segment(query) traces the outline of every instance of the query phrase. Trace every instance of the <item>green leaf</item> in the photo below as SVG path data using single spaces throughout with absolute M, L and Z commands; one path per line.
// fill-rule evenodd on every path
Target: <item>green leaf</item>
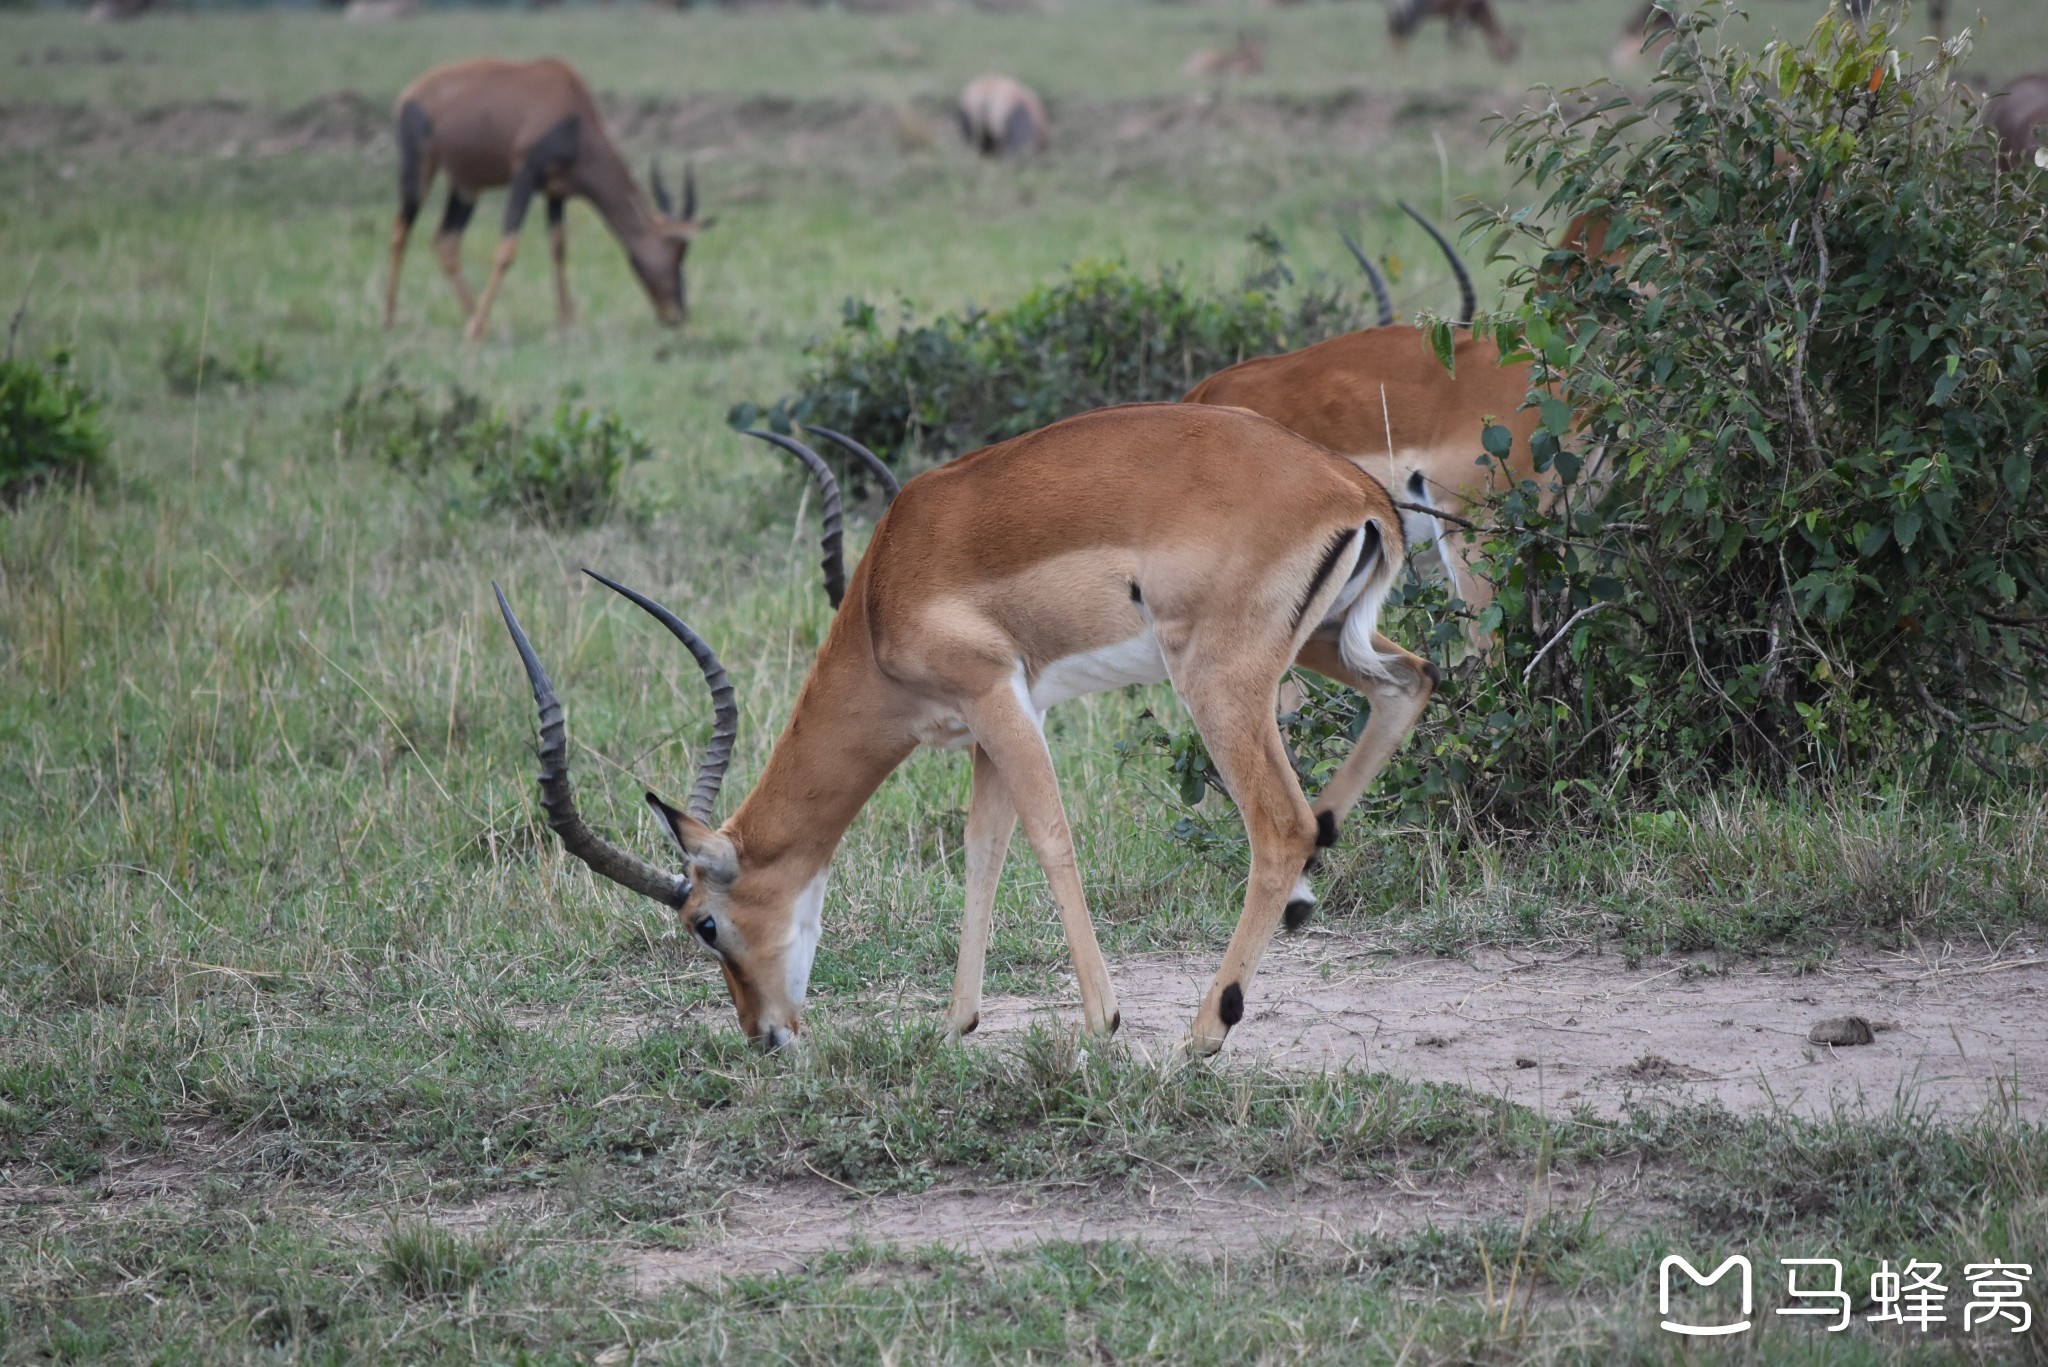
M 1923 515 L 1920 509 L 1916 507 L 1903 510 L 1893 520 L 1892 531 L 1902 549 L 1910 550 L 1923 524 Z
M 2015 450 L 2003 463 L 2001 472 L 2005 487 L 2016 500 L 2024 499 L 2030 486 L 2032 470 L 2028 452 L 2024 450 Z

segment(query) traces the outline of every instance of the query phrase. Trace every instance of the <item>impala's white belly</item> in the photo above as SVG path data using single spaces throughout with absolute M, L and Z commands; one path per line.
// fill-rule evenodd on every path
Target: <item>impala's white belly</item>
M 1042 668 L 1035 679 L 1029 678 L 1021 665 L 1015 670 L 1011 685 L 1019 701 L 1036 722 L 1053 706 L 1070 699 L 1127 685 L 1163 682 L 1168 672 L 1154 633 L 1148 628 L 1137 635 L 1120 642 L 1063 657 Z M 954 749 L 970 744 L 973 737 L 963 718 L 955 712 L 933 712 L 920 722 L 915 733 L 920 743 L 940 749 Z
M 1030 708 L 1040 716 L 1056 704 L 1091 693 L 1106 691 L 1127 685 L 1161 682 L 1167 678 L 1167 670 L 1155 634 L 1148 628 L 1130 639 L 1053 661 L 1028 683 L 1026 694 Z

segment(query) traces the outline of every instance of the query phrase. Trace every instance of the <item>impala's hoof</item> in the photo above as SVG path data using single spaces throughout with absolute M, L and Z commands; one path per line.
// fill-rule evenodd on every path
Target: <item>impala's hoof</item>
M 945 1023 L 945 1035 L 949 1041 L 957 1041 L 973 1033 L 979 1026 L 979 1012 L 972 1012 L 963 1022 L 949 1016 Z

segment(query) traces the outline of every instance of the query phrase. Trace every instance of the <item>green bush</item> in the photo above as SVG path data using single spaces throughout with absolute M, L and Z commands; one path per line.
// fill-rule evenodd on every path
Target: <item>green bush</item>
M 224 350 L 203 346 L 179 328 L 169 333 L 160 355 L 160 368 L 171 391 L 190 398 L 207 389 L 247 389 L 277 381 L 282 376 L 277 357 L 262 340 Z
M 1492 217 L 1502 242 L 1530 241 L 1544 259 L 1517 276 L 1519 307 L 1490 325 L 1504 346 L 1558 385 L 1535 445 L 1542 477 L 1567 495 L 1549 510 L 1535 482 L 1500 492 L 1480 533 L 1497 598 L 1481 616 L 1498 644 L 1454 674 L 1381 789 L 1416 818 L 1427 807 L 1493 828 L 1526 829 L 1562 815 L 1598 820 L 1647 793 L 1742 773 L 1767 784 L 1892 767 L 1947 778 L 1964 759 L 1995 773 L 2039 766 L 2048 688 L 2048 514 L 2042 444 L 2048 411 L 2048 218 L 2037 174 L 2002 175 L 1953 72 L 1967 45 L 1896 50 L 1887 24 L 1824 19 L 1804 42 L 1773 42 L 1759 54 L 1719 46 L 1724 3 L 1685 16 L 1646 96 L 1605 86 L 1532 106 L 1499 133 L 1512 164 L 1544 198 L 1539 209 Z M 1289 737 L 1312 770 L 1353 727 L 1353 702 L 1318 691 Z M 1450 659 L 1441 588 L 1410 588 L 1389 629 Z M 1551 248 L 1561 223 L 1587 209 L 1610 215 L 1611 268 Z M 1608 478 L 1589 488 L 1588 465 L 1598 455 Z M 1502 454 L 1505 431 L 1490 429 L 1482 445 Z
M 506 510 L 556 525 L 588 525 L 607 515 L 627 465 L 652 457 L 653 446 L 614 413 L 589 411 L 565 397 L 544 420 L 535 409 L 506 411 L 457 386 L 445 398 L 388 370 L 373 382 L 356 384 L 334 415 L 335 442 L 342 453 L 371 456 L 415 476 L 458 470 L 468 475 L 477 502 L 486 509 Z
M 511 439 L 485 443 L 472 466 L 488 506 L 513 509 L 547 522 L 586 524 L 600 519 L 609 509 L 620 479 L 628 465 L 652 457 L 652 445 L 614 414 L 592 412 L 565 401 L 557 405 L 548 419 L 523 418 Z
M 0 358 L 0 502 L 12 502 L 47 482 L 84 483 L 103 467 L 108 437 L 98 421 L 98 399 L 71 375 L 70 354 L 57 351 L 44 365 L 11 356 Z
M 1120 264 L 1086 261 L 1007 307 L 990 311 L 974 308 L 919 324 L 905 314 L 893 332 L 886 331 L 873 304 L 849 299 L 840 334 L 813 345 L 796 395 L 765 410 L 754 404 L 737 405 L 730 416 L 735 426 L 810 422 L 848 432 L 907 470 L 920 454 L 936 462 L 1089 409 L 1125 402 L 1173 400 L 1208 374 L 1249 356 L 1289 349 L 1370 323 L 1373 309 L 1347 286 L 1301 284 L 1284 263 L 1284 248 L 1267 232 L 1254 234 L 1255 268 L 1239 288 L 1213 293 L 1198 290 L 1171 267 L 1147 278 Z

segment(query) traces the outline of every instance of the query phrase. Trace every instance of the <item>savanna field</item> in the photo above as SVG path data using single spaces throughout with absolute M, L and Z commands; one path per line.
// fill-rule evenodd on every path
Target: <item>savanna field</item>
M 1521 50 L 1507 65 L 1431 23 L 1395 52 L 1378 5 L 1071 1 L 1010 11 L 587 7 L 434 11 L 387 24 L 304 10 L 159 11 L 120 25 L 57 9 L 0 9 L 0 298 L 11 357 L 58 367 L 95 396 L 108 454 L 96 478 L 23 483 L 0 506 L 0 1361 L 1214 1362 L 2039 1361 L 2048 1264 L 2048 813 L 2034 704 L 2002 701 L 2018 738 L 1992 755 L 1935 762 L 1887 729 L 1771 773 L 1728 760 L 1566 801 L 1481 804 L 1435 760 L 1484 691 L 1467 665 L 1431 706 L 1453 721 L 1421 735 L 1324 857 L 1316 918 L 1269 953 L 1223 1053 L 1193 1062 L 1177 1049 L 1235 922 L 1247 874 L 1234 811 L 1187 757 L 1185 714 L 1163 684 L 1064 703 L 1046 726 L 1124 1029 L 1088 1038 L 1052 897 L 1021 838 L 997 898 L 982 1029 L 955 1043 L 940 1028 L 960 933 L 968 764 L 921 750 L 880 788 L 836 855 L 800 1045 L 768 1055 L 741 1036 L 719 972 L 671 916 L 565 859 L 537 807 L 532 699 L 490 593 L 503 585 L 563 694 L 583 811 L 624 845 L 661 859 L 642 788 L 681 800 L 712 720 L 702 678 L 666 634 L 578 572 L 587 565 L 660 597 L 716 647 L 738 688 L 740 736 L 721 811 L 753 785 L 833 615 L 819 584 L 817 488 L 727 417 L 776 411 L 870 305 L 875 328 L 1010 305 L 1073 272 L 1161 273 L 1203 297 L 1326 298 L 1326 332 L 1370 321 L 1347 231 L 1382 264 L 1404 319 L 1453 312 L 1453 277 L 1400 199 L 1455 231 L 1472 202 L 1562 227 L 1508 160 L 1497 120 L 1609 75 L 1640 92 L 1657 59 L 1614 67 L 1621 0 L 1499 4 Z M 391 329 L 380 326 L 397 169 L 390 104 L 429 65 L 477 54 L 566 57 L 589 81 L 633 166 L 693 167 L 709 226 L 688 254 L 689 322 L 664 330 L 590 205 L 572 201 L 565 224 L 576 322 L 558 330 L 542 212 L 533 213 L 484 340 L 472 345 L 429 244 L 443 189 L 421 216 Z M 429 429 L 452 411 L 495 414 L 528 455 L 611 424 L 617 487 L 565 505 L 531 496 L 551 475 L 449 455 Z M 1047 97 L 1051 147 L 1015 162 L 976 158 L 952 127 L 954 93 L 985 70 L 1015 74 Z M 2048 6 L 1982 0 L 1956 71 L 1979 90 L 2048 64 Z M 1660 1261 L 1675 1253 L 1704 1272 L 1740 1253 L 1755 1266 L 1753 1327 L 1715 1340 L 1671 1334 L 1661 1319 L 1729 1320 L 1727 1285 L 1657 1303 Z M 1538 240 L 1465 237 L 1482 311 L 1512 311 Z M 1872 1274 L 1941 1263 L 1946 1319 L 1887 1323 Z M 1837 1259 L 1850 1326 L 1792 1309 L 1785 1258 Z M 1718 40 L 1805 39 L 1819 5 L 1758 0 Z M 1418 593 L 1387 629 L 1451 665 L 1460 651 Z M 1263 69 L 1226 79 L 1182 74 L 1193 52 L 1260 42 Z M 1997 1262 L 2031 1269 L 2000 1318 L 1965 1312 L 1991 1295 L 1964 1268 Z M 470 283 L 483 281 L 503 200 L 487 195 L 465 241 Z M 1521 683 L 1599 642 L 1539 658 L 1515 619 L 1500 631 Z M 849 560 L 882 507 L 866 486 L 849 492 Z M 1909 63 L 1928 60 L 1917 12 L 1894 35 Z M 2023 582 L 1994 621 L 2032 621 Z

